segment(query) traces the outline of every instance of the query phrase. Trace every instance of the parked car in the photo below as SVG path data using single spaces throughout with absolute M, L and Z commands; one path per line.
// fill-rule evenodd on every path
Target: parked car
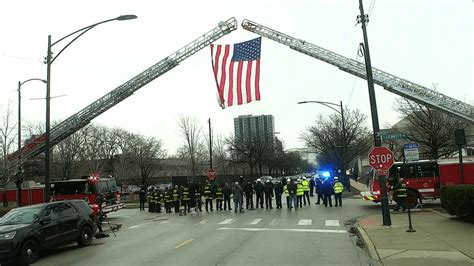
M 17 259 L 19 263 L 28 265 L 35 262 L 39 257 L 42 251 L 74 242 L 76 242 L 81 246 L 90 246 L 96 229 L 96 219 L 92 209 L 84 200 L 67 200 L 63 201 L 51 202 L 12 209 L 0 219 L 0 264 L 4 263 Z

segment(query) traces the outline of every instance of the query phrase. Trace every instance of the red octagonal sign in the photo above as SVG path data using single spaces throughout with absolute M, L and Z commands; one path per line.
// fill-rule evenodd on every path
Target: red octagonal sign
M 368 157 L 370 166 L 374 168 L 376 170 L 382 170 L 386 171 L 390 169 L 394 162 L 394 156 L 391 150 L 387 148 L 382 146 L 383 147 L 374 147 L 369 153 Z

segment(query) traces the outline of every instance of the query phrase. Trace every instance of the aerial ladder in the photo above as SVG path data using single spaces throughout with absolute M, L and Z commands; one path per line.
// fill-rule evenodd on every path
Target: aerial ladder
M 374 83 L 393 93 L 421 104 L 427 106 L 437 109 L 450 115 L 454 115 L 471 123 L 474 123 L 474 106 L 458 100 L 433 90 L 383 71 L 376 68 L 372 68 Z M 285 45 L 297 51 L 328 63 L 335 66 L 344 71 L 367 80 L 365 64 L 330 51 L 300 39 L 298 39 L 246 19 L 241 22 L 243 28 L 254 33 Z
M 71 116 L 52 128 L 50 132 L 50 143 L 51 147 L 63 140 L 88 124 L 95 118 L 127 98 L 133 94 L 133 93 L 152 81 L 175 67 L 181 62 L 215 41 L 237 29 L 237 22 L 235 18 L 231 18 L 221 22 L 217 26 L 206 33 L 172 54 L 168 56 L 131 79 L 103 96 L 75 114 Z M 21 152 L 20 162 L 17 160 L 17 165 L 42 153 L 45 151 L 45 145 L 46 135 L 44 134 L 36 138 L 16 152 L 10 156 L 11 161 L 17 159 L 17 153 Z

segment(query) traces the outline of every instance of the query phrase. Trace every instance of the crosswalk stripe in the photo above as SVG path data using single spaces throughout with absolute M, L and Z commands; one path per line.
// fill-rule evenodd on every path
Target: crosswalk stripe
M 302 219 L 298 221 L 298 225 L 300 226 L 304 226 L 308 225 L 308 226 L 312 224 L 312 220 L 310 219 Z
M 236 220 L 234 219 L 225 219 L 225 220 L 217 224 L 230 224 L 234 222 Z
M 256 219 L 254 220 L 248 224 L 252 225 L 255 225 L 259 223 L 259 222 L 263 220 L 261 219 Z
M 325 226 L 340 226 L 339 220 L 326 220 L 325 222 Z

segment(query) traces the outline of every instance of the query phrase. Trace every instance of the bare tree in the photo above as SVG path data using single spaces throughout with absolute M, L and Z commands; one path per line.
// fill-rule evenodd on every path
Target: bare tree
M 319 158 L 322 162 L 333 166 L 334 170 L 339 169 L 347 169 L 349 163 L 359 155 L 368 151 L 371 145 L 370 140 L 371 135 L 365 123 L 367 117 L 358 110 L 353 111 L 345 109 L 345 133 L 342 129 L 342 117 L 338 114 L 333 114 L 326 117 L 319 115 L 314 125 L 309 127 L 306 132 L 302 133 L 301 138 L 305 141 L 307 146 L 315 149 L 319 154 Z
M 254 170 L 257 166 L 261 175 L 262 173 L 263 159 L 265 154 L 269 152 L 269 148 L 272 147 L 272 142 L 261 138 L 256 137 L 249 139 L 237 139 L 233 137 L 229 137 L 226 141 L 226 144 L 230 147 L 231 153 L 242 162 L 246 162 L 250 170 L 250 174 L 254 174 Z
M 166 152 L 163 148 L 162 141 L 154 138 L 146 138 L 140 135 L 134 135 L 130 138 L 131 144 L 130 151 L 132 155 L 137 167 L 140 174 L 141 184 L 143 186 L 147 186 L 150 178 L 154 173 L 157 169 L 159 165 L 159 160 L 166 157 Z
M 202 129 L 199 125 L 198 120 L 189 116 L 185 116 L 181 115 L 178 120 L 178 124 L 181 136 L 184 138 L 184 144 L 178 150 L 178 155 L 183 158 L 187 158 L 189 160 L 191 172 L 193 176 L 196 176 L 200 161 L 204 158 L 206 154 L 205 150 L 207 150 L 204 143 L 202 139 Z
M 226 143 L 224 138 L 220 135 L 216 136 L 218 137 L 213 138 L 213 161 L 214 167 L 217 171 L 217 172 L 222 174 L 225 175 L 227 174 L 229 165 L 230 157 Z
M 464 129 L 468 127 L 467 123 L 458 118 L 439 111 L 435 109 L 404 99 L 398 99 L 396 109 L 405 119 L 407 123 L 402 130 L 407 130 L 409 140 L 421 144 L 420 147 L 421 154 L 430 159 L 437 159 L 446 156 L 450 156 L 456 152 L 457 148 L 454 142 L 454 129 Z M 434 83 L 433 87 L 436 91 L 437 86 Z
M 0 135 L 0 147 L 2 163 L 2 169 L 0 179 L 0 184 L 3 189 L 3 205 L 5 206 L 9 205 L 6 199 L 6 186 L 10 181 L 12 177 L 12 168 L 11 163 L 8 159 L 8 155 L 14 151 L 14 145 L 16 137 L 16 125 L 13 121 L 13 109 L 11 103 L 12 102 L 8 102 L 7 108 L 5 113 L 1 116 Z

